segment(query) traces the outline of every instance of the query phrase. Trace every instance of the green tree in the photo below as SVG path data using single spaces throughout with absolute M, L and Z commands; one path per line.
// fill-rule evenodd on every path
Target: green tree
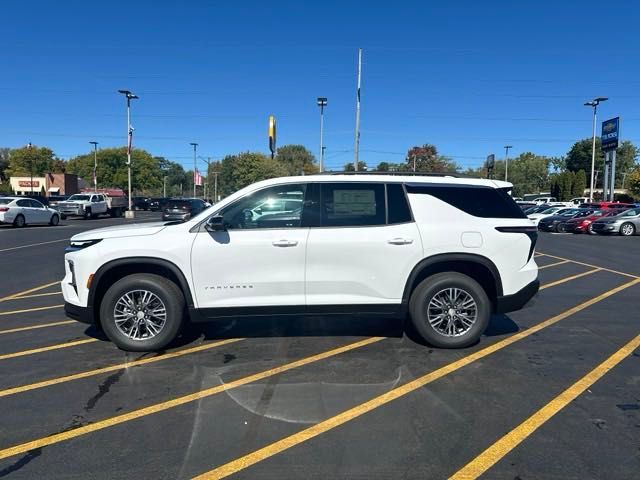
M 587 186 L 587 178 L 586 174 L 584 170 L 580 170 L 577 172 L 575 172 L 575 176 L 574 181 L 572 187 L 571 197 L 573 198 L 580 197 L 584 196 L 584 193 Z
M 640 196 L 640 166 L 627 175 L 625 181 L 625 186 L 630 192 L 636 196 Z
M 531 152 L 525 152 L 509 161 L 508 181 L 514 184 L 513 193 L 514 196 L 522 196 L 528 193 L 538 193 L 548 191 L 550 187 L 549 162 L 549 158 L 537 155 Z M 496 161 L 496 170 L 494 178 L 499 179 L 503 179 L 504 166 L 502 161 Z M 502 171 L 502 176 L 499 176 L 500 171 Z
M 414 146 L 408 150 L 406 158 L 406 163 L 409 170 L 413 170 L 415 165 L 415 170 L 423 172 L 455 172 L 459 169 L 458 165 L 449 158 L 438 154 L 437 148 L 431 144 L 425 144 L 421 146 Z
M 317 173 L 319 169 L 314 156 L 308 149 L 301 145 L 286 145 L 277 149 L 277 153 L 275 158 L 285 169 L 288 175 L 292 176 L 304 174 L 312 174 Z
M 382 171 L 387 172 L 385 171 L 390 171 L 390 164 L 387 162 L 381 162 L 377 165 L 376 170 L 377 171 Z
M 9 166 L 10 148 L 0 148 L 0 183 L 8 179 L 8 174 L 7 176 L 6 171 Z
M 7 167 L 5 170 L 5 176 L 29 176 L 33 172 L 33 176 L 41 176 L 47 173 L 59 173 L 64 172 L 64 162 L 56 157 L 53 151 L 46 147 L 42 147 L 32 146 L 31 148 L 25 147 L 11 150 Z
M 351 163 L 344 164 L 343 171 L 350 172 L 356 171 L 355 170 L 354 165 L 352 161 Z M 358 171 L 366 171 L 368 167 L 367 166 L 365 162 L 360 160 L 359 162 L 358 160 Z
M 245 152 L 237 155 L 228 155 L 221 162 L 219 180 L 219 194 L 224 197 L 252 183 L 262 180 L 287 175 L 287 169 L 279 162 L 261 153 L 251 152 Z
M 135 194 L 156 194 L 162 189 L 163 173 L 160 167 L 160 157 L 154 157 L 144 150 L 134 149 L 131 154 L 132 178 L 132 189 Z M 118 187 L 126 191 L 128 186 L 127 173 L 127 153 L 126 148 L 106 148 L 97 151 L 97 167 L 98 187 Z M 70 159 L 67 163 L 67 172 L 76 174 L 90 184 L 92 183 L 94 162 L 94 153 L 92 152 Z
M 588 183 L 590 184 L 590 178 L 592 154 L 592 138 L 586 138 L 575 143 L 567 154 L 566 159 L 566 166 L 567 170 L 575 172 L 582 170 L 586 171 Z M 631 141 L 623 141 L 616 151 L 616 186 L 621 184 L 623 172 L 631 170 L 636 166 L 640 150 Z M 598 185 L 602 185 L 604 174 L 604 153 L 602 152 L 600 138 L 596 137 L 596 152 L 595 167 L 600 173 L 597 177 Z

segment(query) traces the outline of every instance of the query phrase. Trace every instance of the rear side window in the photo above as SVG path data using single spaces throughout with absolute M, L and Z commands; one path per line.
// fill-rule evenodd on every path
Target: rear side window
M 387 187 L 388 224 L 397 224 L 411 222 L 412 220 L 411 212 L 407 201 L 403 186 L 400 184 L 388 184 Z
M 385 186 L 381 183 L 336 183 L 334 184 L 321 184 L 321 226 L 373 226 L 386 224 L 385 205 Z
M 21 207 L 31 207 L 30 203 L 28 200 L 24 199 L 21 199 L 17 201 L 16 204 Z
M 407 193 L 429 194 L 472 216 L 484 218 L 526 218 L 526 216 L 508 193 L 508 189 L 498 189 L 490 187 L 448 184 L 407 184 Z

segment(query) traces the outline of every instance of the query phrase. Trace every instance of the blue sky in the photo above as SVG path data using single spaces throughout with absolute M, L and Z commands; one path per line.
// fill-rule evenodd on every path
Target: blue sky
M 363 47 L 361 159 L 374 166 L 381 161 L 401 161 L 410 146 L 430 142 L 463 166 L 479 166 L 489 152 L 501 157 L 505 143 L 513 145 L 511 156 L 527 150 L 546 155 L 563 155 L 576 139 L 590 136 L 591 114 L 582 102 L 599 95 L 611 97 L 600 109 L 601 119 L 622 115 L 621 136 L 640 144 L 640 34 L 640 5 L 634 2 L 555 1 L 484 2 L 472 1 L 347 1 L 166 1 L 52 2 L 23 0 L 3 2 L 3 25 L 0 31 L 0 146 L 48 145 L 63 159 L 89 151 L 89 140 L 98 140 L 101 147 L 125 145 L 126 133 L 124 99 L 115 91 L 126 87 L 142 97 L 134 103 L 135 145 L 191 167 L 190 142 L 199 142 L 199 154 L 216 158 L 243 150 L 267 151 L 267 116 L 273 113 L 278 119 L 278 144 L 302 143 L 317 155 L 319 123 L 316 96 L 329 97 L 325 118 L 326 164 L 336 169 L 353 159 L 357 47 Z

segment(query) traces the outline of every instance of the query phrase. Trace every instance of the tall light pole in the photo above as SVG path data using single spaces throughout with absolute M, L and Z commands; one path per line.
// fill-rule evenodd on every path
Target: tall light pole
M 33 157 L 32 150 L 33 146 L 31 142 L 29 142 L 27 146 L 28 152 L 29 152 L 30 166 L 30 186 L 31 194 L 33 197 Z
M 99 142 L 95 141 L 88 142 L 94 146 L 94 164 L 93 175 L 94 187 L 94 191 L 97 192 L 97 147 L 98 143 Z
M 196 198 L 196 175 L 197 167 L 196 162 L 197 148 L 198 144 L 193 142 L 189 143 L 193 148 L 193 163 L 194 167 L 193 178 L 193 197 Z
M 139 99 L 139 97 L 128 90 L 118 90 L 119 93 L 125 95 L 127 102 L 127 156 L 128 178 L 128 209 L 125 214 L 126 218 L 134 218 L 134 213 L 132 207 L 132 195 L 131 172 L 131 157 L 132 143 L 133 129 L 131 125 L 131 99 Z
M 325 148 L 323 143 L 323 139 L 324 109 L 327 105 L 327 97 L 317 97 L 317 104 L 320 108 L 320 161 L 319 170 L 321 174 L 324 169 L 324 150 Z
M 504 146 L 505 150 L 505 176 L 504 178 L 505 182 L 507 181 L 508 177 L 508 155 L 509 149 L 514 148 L 510 145 L 506 145 Z
M 355 135 L 354 158 L 354 170 L 357 172 L 359 168 L 359 156 L 360 134 L 360 120 L 361 78 L 362 54 L 362 50 L 360 47 L 358 50 L 358 58 L 357 81 L 356 115 Z
M 596 128 L 597 106 L 602 102 L 603 102 L 609 99 L 606 97 L 597 97 L 591 101 L 585 102 L 583 106 L 588 106 L 593 108 L 593 122 L 592 145 L 592 155 L 590 185 L 589 199 L 592 203 L 595 185 L 594 181 L 595 159 L 596 133 Z

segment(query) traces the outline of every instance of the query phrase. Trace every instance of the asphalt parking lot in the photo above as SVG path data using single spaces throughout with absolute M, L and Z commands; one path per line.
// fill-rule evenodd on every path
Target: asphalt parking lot
M 119 351 L 96 330 L 65 318 L 57 283 L 63 276 L 63 250 L 71 235 L 86 229 L 122 223 L 128 220 L 107 218 L 93 221 L 67 220 L 58 227 L 0 228 L 0 478 L 156 479 L 191 478 L 376 478 L 599 479 L 638 479 L 640 462 L 640 238 L 541 234 L 537 250 L 542 288 L 533 305 L 514 314 L 495 316 L 480 343 L 464 350 L 438 350 L 415 342 L 398 321 L 363 318 L 317 317 L 227 321 L 187 330 L 176 346 L 160 354 L 135 354 Z M 153 221 L 159 215 L 140 211 L 136 221 Z

